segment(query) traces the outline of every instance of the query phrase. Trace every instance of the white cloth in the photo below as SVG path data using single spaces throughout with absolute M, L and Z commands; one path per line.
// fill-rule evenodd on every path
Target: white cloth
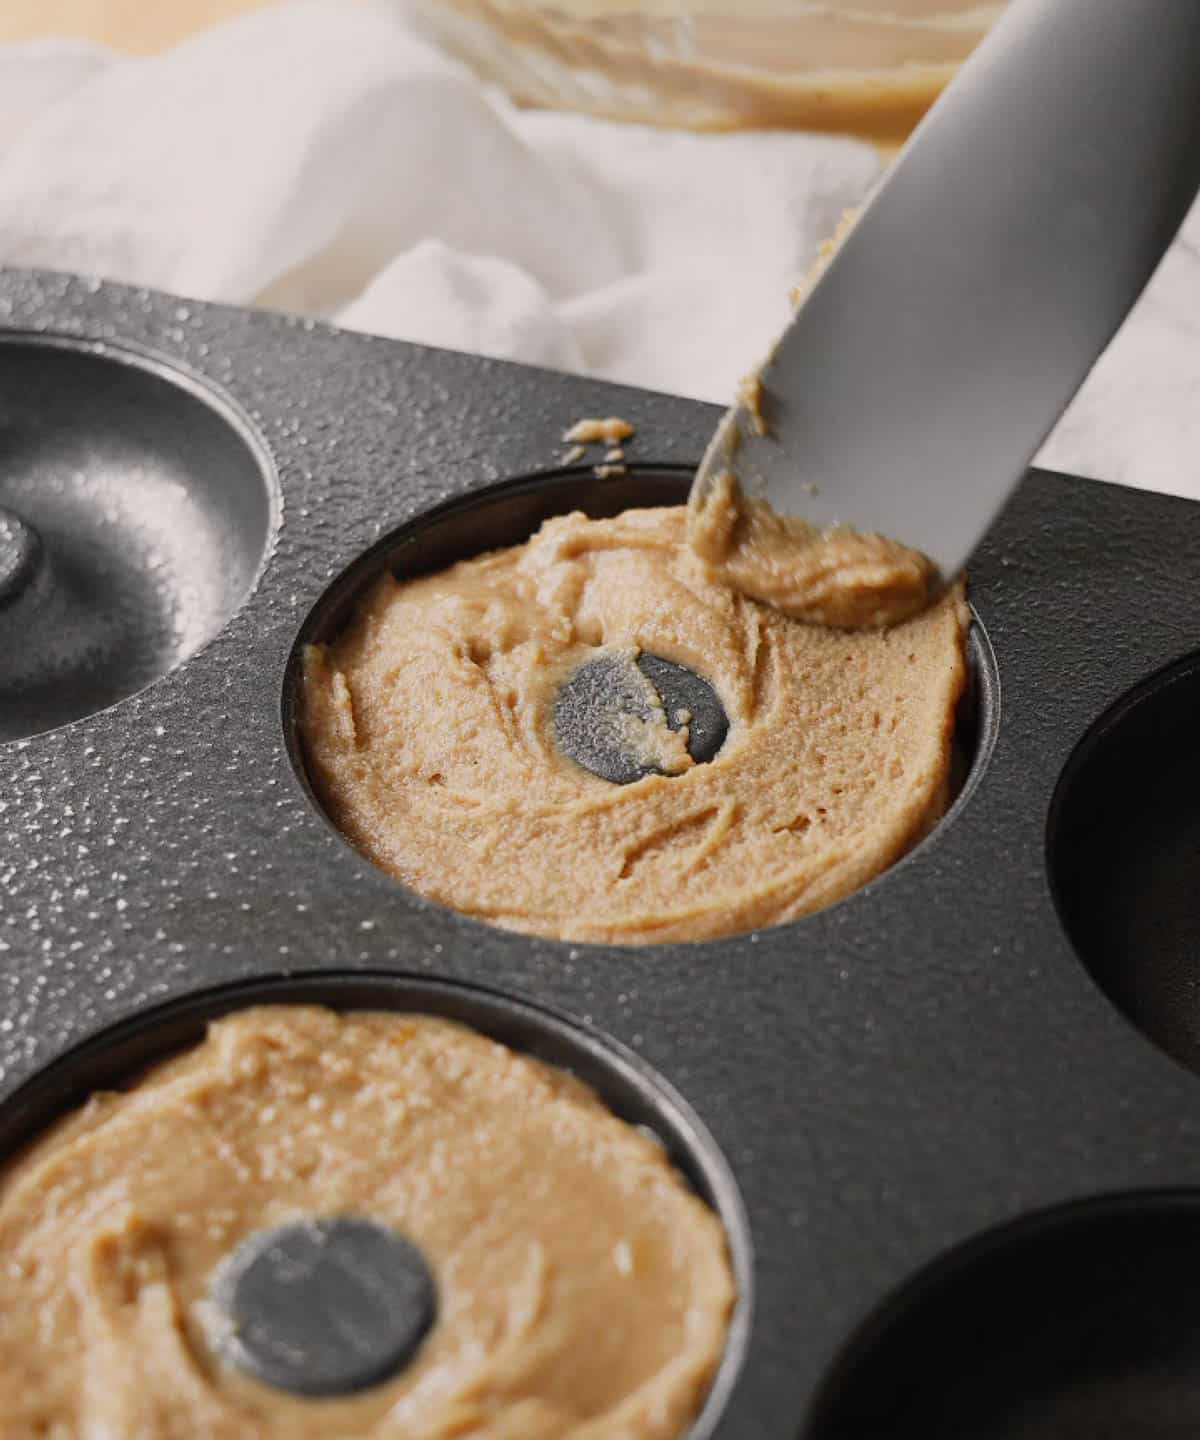
M 298 0 L 228 22 L 151 59 L 134 59 L 66 40 L 0 48 L 0 263 L 78 271 L 202 298 L 310 313 L 373 332 L 566 369 L 724 403 L 787 318 L 789 293 L 844 210 L 861 199 L 881 171 L 875 150 L 850 140 L 784 133 L 702 136 L 515 109 L 411 32 L 395 4 Z M 1200 497 L 1200 215 L 1042 454 L 1046 464 Z

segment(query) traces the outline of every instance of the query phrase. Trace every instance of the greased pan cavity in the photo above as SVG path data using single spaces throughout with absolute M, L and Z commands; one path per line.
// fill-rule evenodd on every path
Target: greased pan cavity
M 356 854 L 329 826 L 308 794 L 290 728 L 296 642 L 334 621 L 363 567 L 414 548 L 450 501 L 445 559 L 509 539 L 563 501 L 613 507 L 677 494 L 717 417 L 712 406 L 59 275 L 0 274 L 0 370 L 38 379 L 0 392 L 0 507 L 56 485 L 86 484 L 91 457 L 110 455 L 161 480 L 185 517 L 199 509 L 234 573 L 157 544 L 154 591 L 178 617 L 206 584 L 210 614 L 111 707 L 0 746 L 0 992 L 1 1137 L 9 1146 L 103 1075 L 104 1028 L 230 983 L 359 970 L 482 988 L 567 1017 L 597 1042 L 631 1050 L 690 1106 L 732 1178 L 721 1211 L 750 1284 L 715 1406 L 696 1431 L 722 1440 L 930 1434 L 953 1375 L 948 1434 L 1101 1433 L 1106 1416 L 1124 1416 L 1122 1434 L 1162 1435 L 1200 1399 L 1200 1362 L 1178 1277 L 1192 1261 L 1200 1179 L 1200 1079 L 1158 1046 L 1194 1063 L 1188 917 L 1200 922 L 1200 858 L 1186 845 L 1190 812 L 1171 798 L 1195 780 L 1190 655 L 1200 649 L 1200 506 L 1037 472 L 1025 481 L 971 566 L 976 692 L 971 774 L 954 812 L 918 850 L 853 898 L 794 925 L 720 941 L 639 949 L 582 946 L 504 933 L 413 897 Z M 558 472 L 562 430 L 586 414 L 621 414 L 637 426 L 627 477 Z M 125 398 L 116 439 L 102 408 L 63 405 L 84 354 Z M 0 609 L 0 639 L 9 658 L 32 642 L 11 601 Z M 180 411 L 208 438 L 197 448 L 164 419 Z M 76 443 L 64 470 L 53 444 L 70 418 Z M 1159 1236 L 1170 1231 L 1177 1267 L 1162 1262 Z M 1089 927 L 1091 905 L 1119 919 Z M 1156 915 L 1176 917 L 1166 943 Z

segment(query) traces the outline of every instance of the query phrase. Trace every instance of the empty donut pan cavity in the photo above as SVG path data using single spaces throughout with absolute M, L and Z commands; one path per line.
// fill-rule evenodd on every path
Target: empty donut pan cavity
M 1106 995 L 1146 1036 L 1185 1064 L 1200 1071 L 1200 656 L 1190 656 L 1151 677 L 1122 698 L 1098 720 L 1073 753 L 1055 793 L 1048 830 L 1048 863 L 1060 915 L 1081 959 Z
M 530 535 L 549 514 L 679 502 L 717 412 L 691 402 L 58 276 L 0 273 L 0 727 L 0 854 L 3 858 L 0 1144 L 9 1152 L 86 1095 L 199 1038 L 207 1019 L 241 1005 L 278 999 L 442 1013 L 582 1075 L 623 1118 L 651 1127 L 724 1223 L 742 1297 L 723 1366 L 695 1436 L 822 1440 L 851 1435 L 1193 1434 L 1200 1384 L 1190 1292 L 1200 1155 L 1194 1139 L 1200 1038 L 1192 946 L 1200 775 L 1191 741 L 1200 713 L 1192 597 L 1200 580 L 1200 511 L 1188 503 L 1042 474 L 1028 477 L 972 564 L 971 685 L 959 720 L 955 802 L 937 830 L 899 865 L 839 905 L 792 925 L 718 941 L 656 947 L 578 946 L 496 930 L 414 896 L 362 859 L 326 822 L 307 784 L 294 721 L 300 647 L 335 634 L 374 575 L 413 575 Z M 621 414 L 636 426 L 627 475 L 556 469 L 566 427 L 592 414 Z M 54 604 L 74 625 L 53 631 Z
M 808 1440 L 845 1440 L 884 1435 L 896 1440 L 1143 1440 L 1183 1440 L 1200 1430 L 1200 1319 L 1195 1300 L 1200 1274 L 1200 1192 L 1155 1192 L 1068 1205 L 1025 1218 L 953 1251 L 914 1280 L 869 1322 L 827 1382 L 806 1433 Z
M 33 735 L 91 714 L 135 693 L 187 659 L 216 634 L 247 596 L 266 554 L 273 527 L 275 497 L 270 458 L 232 408 L 186 377 L 120 350 L 24 336 L 0 337 L 0 741 Z

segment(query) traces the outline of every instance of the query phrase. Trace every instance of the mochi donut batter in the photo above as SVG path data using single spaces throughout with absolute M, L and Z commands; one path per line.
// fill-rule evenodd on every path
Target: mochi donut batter
M 698 1411 L 722 1352 L 734 1291 L 722 1230 L 715 1215 L 687 1189 L 656 1141 L 615 1117 L 572 1077 L 439 1018 L 294 1007 L 251 1008 L 215 1022 L 201 1045 L 152 1071 L 128 1092 L 100 1095 L 17 1157 L 0 1176 L 0 1245 L 6 1285 L 0 1312 L 0 1429 L 7 1440 L 248 1440 L 395 1437 L 399 1440 L 664 1440 L 682 1435 Z M 209 1292 L 220 1263 L 249 1235 L 296 1219 L 330 1214 L 365 1216 L 400 1231 L 420 1248 L 435 1277 L 439 1313 L 414 1359 L 400 1375 L 351 1396 L 312 1400 L 274 1389 L 225 1365 L 212 1341 Z
M 380 579 L 340 637 L 306 652 L 301 723 L 311 775 L 334 820 L 366 855 L 413 889 L 442 903 L 514 929 L 572 940 L 632 943 L 714 937 L 789 920 L 847 896 L 904 854 L 942 814 L 947 798 L 955 708 L 964 685 L 967 609 L 958 588 L 913 619 L 889 629 L 851 633 L 805 624 L 730 588 L 689 543 L 687 509 L 635 509 L 607 521 L 576 514 L 550 519 L 528 543 L 481 556 L 416 580 Z M 603 654 L 650 654 L 689 668 L 715 687 L 731 724 L 724 745 L 710 763 L 692 763 L 684 730 L 671 729 L 660 705 L 641 742 L 659 770 L 624 786 L 601 779 L 562 754 L 554 739 L 554 696 L 580 665 Z
M 879 628 L 894 625 L 924 610 L 936 590 L 936 569 L 924 555 L 885 537 L 840 527 L 822 531 L 796 516 L 779 514 L 765 501 L 745 495 L 733 472 L 718 474 L 705 500 L 689 514 L 689 537 L 694 548 L 732 587 L 797 619 L 844 628 Z

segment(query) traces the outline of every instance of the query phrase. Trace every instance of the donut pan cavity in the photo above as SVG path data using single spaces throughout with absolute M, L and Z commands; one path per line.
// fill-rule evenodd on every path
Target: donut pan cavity
M 146 1007 L 72 1048 L 17 1089 L 0 1112 L 0 1153 L 12 1153 L 97 1091 L 121 1089 L 136 1082 L 141 1072 L 203 1040 L 209 1021 L 258 1005 L 318 1005 L 341 1011 L 384 1011 L 446 1018 L 583 1080 L 621 1120 L 654 1134 L 693 1190 L 710 1205 L 723 1221 L 740 1296 L 724 1357 L 690 1440 L 711 1437 L 743 1359 L 753 1305 L 752 1250 L 737 1185 L 711 1137 L 687 1103 L 635 1054 L 572 1024 L 570 1019 L 491 989 L 384 971 L 346 970 L 279 975 L 215 986 Z M 268 1324 L 279 1324 L 273 1305 L 265 1311 Z M 312 1323 L 309 1317 L 297 1333 L 302 1334 Z
M 1193 654 L 1145 680 L 1101 717 L 1074 751 L 1056 791 L 1048 832 L 1048 863 L 1063 922 L 1098 984 L 1135 1025 L 1185 1064 L 1200 1068 L 1200 658 Z
M 67 277 L 12 271 L 1 279 L 0 358 L 0 422 L 15 389 L 25 432 L 167 476 L 235 570 L 191 642 L 91 713 L 0 746 L 0 1138 L 10 1142 L 101 1074 L 78 1046 L 117 1022 L 139 1029 L 214 987 L 336 970 L 482 988 L 569 1018 L 587 1053 L 634 1054 L 681 1096 L 708 1137 L 696 1151 L 732 1177 L 722 1208 L 749 1296 L 713 1408 L 696 1434 L 776 1440 L 894 1433 L 859 1402 L 902 1371 L 919 1370 L 896 1434 L 936 1433 L 927 1407 L 953 1361 L 959 1433 L 1017 1434 L 1012 1415 L 1050 1413 L 1086 1383 L 1135 1395 L 1139 1378 L 1169 1368 L 1176 1395 L 1200 1396 L 1200 1371 L 1172 1266 L 1152 1260 L 1160 1223 L 1189 1250 L 1200 1183 L 1200 1078 L 1189 1069 L 1196 992 L 1180 919 L 1165 982 L 1144 1006 L 1138 977 L 1160 951 L 1155 906 L 1200 910 L 1187 864 L 1165 868 L 1166 898 L 1135 880 L 1120 957 L 1099 949 L 1079 915 L 1113 897 L 1186 829 L 1164 770 L 1186 764 L 1195 682 L 1150 684 L 1173 744 L 1152 727 L 1106 747 L 1101 717 L 1137 713 L 1138 687 L 1200 649 L 1200 507 L 1056 475 L 1029 475 L 973 563 L 976 692 L 972 772 L 954 812 L 913 855 L 848 901 L 793 925 L 719 941 L 638 949 L 570 944 L 504 933 L 414 897 L 357 855 L 327 824 L 308 792 L 289 725 L 296 641 L 333 624 L 374 544 L 398 564 L 439 564 L 424 516 L 521 476 L 443 539 L 458 552 L 519 537 L 575 489 L 589 508 L 674 497 L 718 414 L 693 402 Z M 560 473 L 561 433 L 576 418 L 619 413 L 636 426 L 629 477 Z M 67 370 L 81 356 L 117 367 L 126 411 L 64 401 Z M 30 448 L 0 448 L 0 484 L 50 482 Z M 1096 800 L 1134 765 L 1163 782 L 1133 790 L 1107 815 Z M 1092 1349 L 1071 1348 L 1065 1337 L 1098 1309 L 1117 1317 Z M 1037 1315 L 1041 1337 L 996 1371 L 1024 1316 Z M 1142 1409 L 1145 1436 L 1171 1435 L 1159 1387 Z M 958 1316 L 982 1338 L 941 1352 Z M 187 439 L 167 417 L 186 412 L 209 440 Z M 983 1323 L 989 1305 L 1007 1306 L 1009 1325 Z M 1166 1316 L 1150 1338 L 1139 1316 Z
M 0 337 L 0 741 L 42 732 L 113 704 L 167 673 L 210 639 L 245 598 L 263 561 L 274 529 L 277 503 L 270 458 L 235 411 L 205 387 L 126 350 L 32 336 Z
M 435 571 L 490 548 L 522 543 L 549 517 L 580 511 L 594 518 L 612 517 L 633 506 L 680 505 L 686 503 L 694 467 L 649 463 L 631 466 L 626 473 L 597 476 L 592 469 L 549 470 L 490 486 L 486 494 L 451 499 L 390 532 L 360 556 L 331 583 L 300 629 L 285 676 L 283 698 L 285 733 L 296 772 L 318 806 L 319 802 L 310 786 L 298 721 L 304 650 L 307 645 L 334 639 L 381 573 L 407 578 Z M 985 769 L 995 736 L 999 710 L 999 685 L 994 656 L 981 625 L 974 624 L 969 638 L 967 687 L 960 703 L 951 771 L 951 803 L 942 824 L 951 823 Z

